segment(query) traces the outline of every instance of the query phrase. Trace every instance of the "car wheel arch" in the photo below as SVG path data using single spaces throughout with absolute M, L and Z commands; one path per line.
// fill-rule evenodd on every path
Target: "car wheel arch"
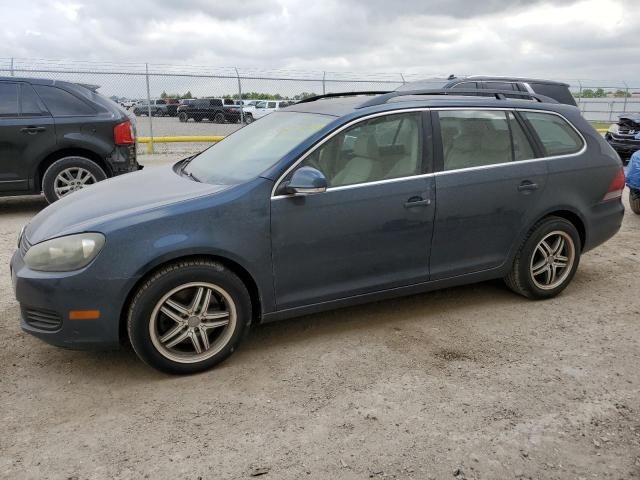
M 218 262 L 228 269 L 240 278 L 245 285 L 249 293 L 252 305 L 253 316 L 252 320 L 252 324 L 260 323 L 262 316 L 262 309 L 263 303 L 260 289 L 254 277 L 246 267 L 226 256 L 215 254 L 206 253 L 202 254 L 196 254 L 176 255 L 169 258 L 162 258 L 146 266 L 143 270 L 143 274 L 137 278 L 133 284 L 127 287 L 127 292 L 125 300 L 122 305 L 120 310 L 119 327 L 119 334 L 122 341 L 126 342 L 128 310 L 135 295 L 139 288 L 152 276 L 157 272 L 168 265 L 185 261 L 194 260 L 204 260 Z
M 34 187 L 38 192 L 42 187 L 42 180 L 45 172 L 53 163 L 62 158 L 66 157 L 75 156 L 84 157 L 94 162 L 104 171 L 108 178 L 112 176 L 113 173 L 104 159 L 100 155 L 93 151 L 82 148 L 63 148 L 55 151 L 49 154 L 38 163 L 34 178 Z

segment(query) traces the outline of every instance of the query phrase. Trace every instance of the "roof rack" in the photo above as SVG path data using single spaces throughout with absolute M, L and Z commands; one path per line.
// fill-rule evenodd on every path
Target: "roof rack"
M 311 96 L 298 101 L 297 104 L 311 102 L 319 100 L 325 98 L 332 98 L 352 96 L 365 95 L 382 95 L 392 93 L 394 91 L 386 91 L 359 91 L 343 92 L 331 93 L 320 95 Z
M 509 90 L 477 89 L 422 89 L 418 90 L 394 91 L 381 94 L 363 103 L 356 108 L 362 108 L 384 104 L 392 98 L 404 96 L 437 95 L 466 96 L 486 96 L 491 95 L 500 100 L 506 100 L 510 96 L 514 96 L 532 100 L 542 103 L 559 103 L 555 100 L 546 96 L 528 92 Z

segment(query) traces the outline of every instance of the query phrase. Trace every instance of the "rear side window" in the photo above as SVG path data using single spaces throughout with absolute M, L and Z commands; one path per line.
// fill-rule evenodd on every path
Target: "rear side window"
M 92 107 L 70 93 L 59 88 L 40 85 L 35 85 L 34 87 L 41 99 L 42 99 L 53 116 L 84 116 L 93 115 L 97 112 Z
M 472 90 L 473 89 L 477 89 L 478 87 L 476 82 L 464 82 L 453 86 L 453 87 L 450 88 L 457 89 L 468 89 Z
M 21 115 L 26 117 L 49 115 L 37 94 L 29 84 L 21 84 Z
M 518 89 L 514 83 L 508 82 L 499 82 L 489 81 L 484 83 L 487 89 L 496 90 L 518 90 Z
M 15 83 L 10 83 L 0 82 L 0 117 L 17 117 L 19 112 L 18 97 L 18 85 Z
M 538 136 L 545 150 L 546 156 L 553 156 L 570 154 L 575 153 L 581 150 L 583 146 L 582 140 L 574 128 L 567 123 L 564 119 L 556 115 L 544 113 L 530 112 L 520 112 L 523 116 L 530 124 Z

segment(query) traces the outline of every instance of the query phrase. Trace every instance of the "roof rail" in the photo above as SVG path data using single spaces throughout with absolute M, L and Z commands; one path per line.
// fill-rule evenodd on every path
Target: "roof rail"
M 559 103 L 556 100 L 546 96 L 528 92 L 509 90 L 477 89 L 423 89 L 419 90 L 394 91 L 379 95 L 367 101 L 356 107 L 357 109 L 384 104 L 392 98 L 404 96 L 437 95 L 466 96 L 486 96 L 491 95 L 500 100 L 507 100 L 507 95 L 512 96 L 522 97 L 522 99 L 530 99 L 542 103 Z
M 317 95 L 305 98 L 296 102 L 298 104 L 303 103 L 307 103 L 319 100 L 325 98 L 331 98 L 352 96 L 365 95 L 379 95 L 388 94 L 394 92 L 386 90 L 388 91 L 360 91 L 342 92 L 330 93 L 321 95 Z

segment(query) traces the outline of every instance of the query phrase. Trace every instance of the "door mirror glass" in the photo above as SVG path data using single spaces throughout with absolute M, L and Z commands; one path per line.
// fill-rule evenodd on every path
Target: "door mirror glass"
M 291 194 L 306 194 L 321 193 L 327 190 L 327 181 L 323 173 L 312 167 L 305 166 L 296 170 L 293 174 L 290 181 L 286 183 L 284 193 Z

